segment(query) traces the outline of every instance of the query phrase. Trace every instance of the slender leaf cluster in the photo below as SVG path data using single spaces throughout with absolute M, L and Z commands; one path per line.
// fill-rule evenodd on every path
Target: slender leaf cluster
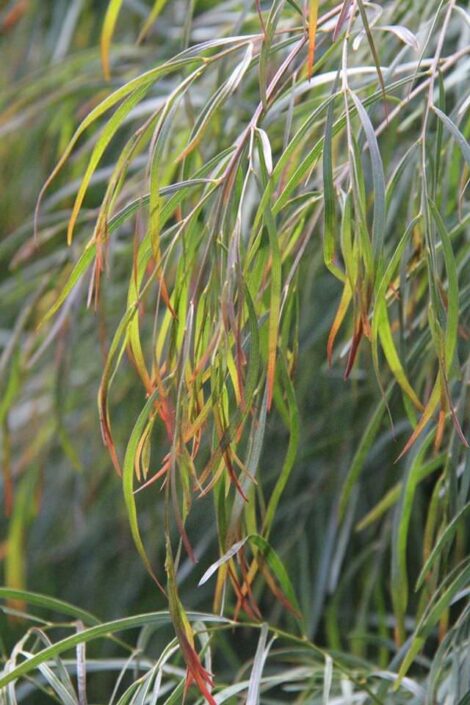
M 129 3 L 111 0 L 103 11 L 74 1 L 55 16 L 38 3 L 25 12 L 20 1 L 0 16 L 1 30 L 27 42 L 39 32 L 46 66 L 21 78 L 16 48 L 4 49 L 10 66 L 0 111 L 1 155 L 29 177 L 33 193 L 17 196 L 6 172 L 0 176 L 5 195 L 0 293 L 5 304 L 0 357 L 5 545 L 3 597 L 7 614 L 37 621 L 11 648 L 5 643 L 0 688 L 6 703 L 28 700 L 32 684 L 60 702 L 85 703 L 88 672 L 116 673 L 110 703 L 179 702 L 190 693 L 209 702 L 291 702 L 464 703 L 470 689 L 468 650 L 468 519 L 470 472 L 468 444 L 469 234 L 468 183 L 470 158 L 467 90 L 470 56 L 468 8 L 456 0 L 421 2 L 318 1 Z M 87 546 L 99 546 L 100 527 L 131 535 L 141 562 L 160 590 L 141 589 L 166 610 L 102 623 L 80 609 L 26 592 L 29 526 L 38 526 L 42 537 L 54 537 L 45 508 L 58 513 L 52 487 L 66 491 L 81 517 L 99 496 L 95 530 L 81 532 Z M 28 614 L 27 603 L 74 617 L 64 637 L 53 621 Z M 86 657 L 85 644 L 104 637 L 113 656 Z M 113 636 L 130 628 L 143 628 L 135 644 Z M 113 571 L 98 558 L 106 585 L 115 590 Z M 241 662 L 232 649 L 241 637 L 248 654 Z M 171 623 L 177 641 L 155 633 Z M 116 508 L 116 523 L 106 515 L 108 496 Z M 202 604 L 203 613 L 185 611 Z

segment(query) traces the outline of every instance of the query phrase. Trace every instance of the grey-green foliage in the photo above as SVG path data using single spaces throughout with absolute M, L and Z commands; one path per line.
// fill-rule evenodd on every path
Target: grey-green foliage
M 4 514 L 0 549 L 5 609 L 0 618 L 4 702 L 87 702 L 131 703 L 182 702 L 187 665 L 203 692 L 214 670 L 216 702 L 421 703 L 464 704 L 470 688 L 468 645 L 468 513 L 470 466 L 468 449 L 469 227 L 468 75 L 470 67 L 468 6 L 453 0 L 319 3 L 313 75 L 308 77 L 309 24 L 318 3 L 209 1 L 86 3 L 29 1 L 0 6 L 1 103 L 0 108 L 1 263 L 0 398 Z M 27 588 L 73 602 L 77 608 L 23 591 Z M 168 591 L 163 596 L 145 572 L 145 562 Z M 211 613 L 247 623 L 236 627 Z M 111 620 L 104 626 L 85 609 Z M 186 697 L 202 699 L 196 687 Z

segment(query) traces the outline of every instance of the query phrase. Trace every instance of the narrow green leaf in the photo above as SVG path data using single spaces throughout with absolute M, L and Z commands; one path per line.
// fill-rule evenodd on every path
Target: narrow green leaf
M 440 536 L 423 566 L 419 576 L 416 582 L 416 590 L 421 588 L 426 577 L 428 575 L 436 561 L 442 553 L 445 548 L 447 548 L 453 539 L 462 519 L 470 512 L 470 503 L 467 503 L 458 513 L 446 527 Z
M 265 538 L 259 535 L 249 535 L 248 542 L 259 550 L 263 560 L 265 560 L 272 571 L 278 582 L 280 587 L 293 609 L 300 615 L 301 611 L 289 576 L 280 558 Z
M 450 134 L 453 136 L 460 148 L 463 156 L 469 167 L 470 167 L 470 146 L 467 140 L 454 123 L 450 119 L 449 117 L 433 104 L 432 109 L 441 121 Z
M 86 624 L 93 625 L 101 623 L 93 614 L 62 600 L 33 592 L 4 587 L 0 587 L 0 599 L 7 600 L 16 600 L 55 612 L 71 616 L 82 621 Z
M 159 581 L 154 572 L 143 543 L 140 532 L 134 490 L 134 463 L 139 442 L 146 425 L 154 407 L 155 402 L 158 395 L 158 389 L 153 394 L 149 396 L 135 424 L 128 443 L 123 464 L 123 474 L 122 478 L 124 499 L 127 511 L 128 519 L 133 539 L 138 552 L 146 568 L 159 587 L 163 590 Z
M 7 673 L 0 674 L 0 690 L 10 683 L 27 674 L 58 655 L 73 649 L 79 645 L 101 638 L 108 638 L 114 634 L 131 629 L 141 628 L 147 625 L 166 626 L 171 624 L 171 617 L 168 611 L 146 613 L 99 624 L 78 632 L 57 642 L 41 651 L 20 664 Z M 229 625 L 230 621 L 222 617 L 199 612 L 188 612 L 187 615 L 190 621 L 202 621 L 207 623 Z
M 110 62 L 109 57 L 110 47 L 115 27 L 122 4 L 124 0 L 110 0 L 107 9 L 103 25 L 101 37 L 101 57 L 103 72 L 106 79 L 109 80 L 110 76 Z
M 367 139 L 371 161 L 373 185 L 374 187 L 374 201 L 372 235 L 372 243 L 375 261 L 379 266 L 382 256 L 383 244 L 385 232 L 386 213 L 385 208 L 386 203 L 385 198 L 385 180 L 382 160 L 377 140 L 373 126 L 367 113 L 362 103 L 354 93 L 350 92 L 354 104 L 356 108 Z

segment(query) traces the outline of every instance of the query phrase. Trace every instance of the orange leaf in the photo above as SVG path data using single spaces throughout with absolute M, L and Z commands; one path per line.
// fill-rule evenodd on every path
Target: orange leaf
M 345 284 L 340 302 L 338 306 L 337 312 L 329 333 L 327 344 L 327 357 L 329 366 L 331 367 L 332 363 L 333 346 L 337 335 L 349 306 L 352 296 L 351 286 L 348 279 Z
M 307 71 L 308 78 L 310 78 L 312 74 L 314 62 L 315 48 L 318 14 L 319 0 L 309 0 L 309 9 L 308 32 L 308 48 Z

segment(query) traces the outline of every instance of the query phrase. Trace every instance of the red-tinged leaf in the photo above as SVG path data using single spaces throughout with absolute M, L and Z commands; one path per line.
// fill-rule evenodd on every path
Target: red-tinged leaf
M 276 364 L 276 351 L 277 345 L 275 341 L 269 345 L 268 355 L 267 378 L 267 404 L 268 412 L 271 408 L 273 395 L 275 372 Z
M 444 410 L 442 408 L 439 413 L 438 421 L 434 443 L 434 448 L 435 452 L 439 452 L 442 442 L 445 426 L 445 419 L 446 415 Z
M 187 668 L 187 672 L 185 686 L 185 694 L 190 686 L 194 683 L 209 705 L 217 705 L 216 701 L 212 695 L 210 690 L 213 686 L 213 677 L 203 666 L 195 649 L 183 633 L 179 640 Z
M 237 620 L 241 609 L 247 615 L 249 619 L 260 620 L 262 615 L 252 591 L 251 585 L 252 585 L 254 574 L 252 575 L 252 565 L 248 573 L 241 563 L 243 578 L 243 584 L 240 584 L 232 567 L 229 567 L 229 574 L 231 581 L 237 600 L 234 612 L 234 619 Z
M 159 393 L 158 399 L 156 401 L 155 407 L 166 429 L 168 439 L 170 443 L 174 440 L 175 424 L 175 410 L 162 379 L 161 373 L 157 365 L 153 371 L 152 390 L 157 389 Z
M 147 488 L 161 478 L 167 475 L 170 468 L 171 457 L 169 453 L 164 457 L 162 465 L 155 475 L 150 478 L 142 485 L 135 490 L 134 489 L 134 494 L 137 494 L 143 490 Z
M 315 47 L 317 28 L 318 14 L 319 0 L 309 0 L 308 36 L 308 49 L 307 72 L 308 79 L 312 76 L 315 53 Z
M 17 0 L 7 11 L 0 26 L 0 34 L 6 33 L 12 30 L 23 17 L 26 13 L 29 7 L 29 0 Z
M 276 370 L 280 320 L 281 316 L 282 263 L 282 259 L 279 244 L 279 235 L 270 202 L 268 203 L 264 215 L 269 237 L 271 255 L 266 268 L 266 274 L 270 266 L 271 274 L 271 286 L 269 310 L 268 335 L 267 368 L 267 409 L 270 410 L 272 402 Z M 264 184 L 269 183 L 264 151 L 259 149 L 262 180 Z
M 439 376 L 435 384 L 431 395 L 426 405 L 423 413 L 413 432 L 395 462 L 398 462 L 410 449 L 425 427 L 432 417 L 439 403 L 441 393 L 440 376 Z
M 185 689 L 185 693 L 192 683 L 196 684 L 200 692 L 210 705 L 217 705 L 211 693 L 213 685 L 213 677 L 202 665 L 194 644 L 194 637 L 192 628 L 178 594 L 174 563 L 170 541 L 167 535 L 166 542 L 166 559 L 165 564 L 168 581 L 167 591 L 168 593 L 169 609 L 176 635 L 178 639 L 186 666 L 187 670 Z
M 341 326 L 351 301 L 352 295 L 351 287 L 348 279 L 346 280 L 340 302 L 332 325 L 329 334 L 327 344 L 327 357 L 330 368 L 332 364 L 332 358 L 334 343 L 338 332 Z
M 223 450 L 223 456 L 225 461 L 225 465 L 228 471 L 231 482 L 234 484 L 237 490 L 241 496 L 246 502 L 248 499 L 244 493 L 243 489 L 234 470 L 232 461 L 230 455 L 230 448 L 228 447 Z
M 122 471 L 113 437 L 108 406 L 108 393 L 109 389 L 107 380 L 104 374 L 99 388 L 98 397 L 98 401 L 99 419 L 102 438 L 105 446 L 107 448 L 110 455 L 113 466 L 118 476 L 122 476 Z
M 348 379 L 355 361 L 359 346 L 363 333 L 363 325 L 362 318 L 358 317 L 355 325 L 355 329 L 352 340 L 347 363 L 346 368 L 344 374 L 344 380 Z
M 188 556 L 192 563 L 198 563 L 191 544 L 184 525 L 184 521 L 180 510 L 179 501 L 176 484 L 176 476 L 175 457 L 170 458 L 169 474 L 171 493 L 171 498 L 173 510 L 173 516 L 182 542 Z
M 247 540 L 251 544 L 254 556 L 249 569 L 244 566 L 242 549 L 239 554 L 240 564 L 243 575 L 243 581 L 237 605 L 237 611 L 243 607 L 243 602 L 251 593 L 253 583 L 259 569 L 262 573 L 271 591 L 276 599 L 298 619 L 301 619 L 301 611 L 289 577 L 281 560 L 271 546 L 263 536 L 252 533 Z
M 265 38 L 267 34 L 266 30 L 266 26 L 262 15 L 261 6 L 261 0 L 256 0 L 256 8 L 261 27 Z
M 261 572 L 271 592 L 278 602 L 297 619 L 301 619 L 301 612 L 289 600 L 277 584 L 266 565 L 263 562 L 260 567 Z
M 157 277 L 160 289 L 160 294 L 163 301 L 167 307 L 171 314 L 174 319 L 177 319 L 177 315 L 172 305 L 168 289 L 163 273 L 160 271 L 157 272 Z
M 219 326 L 214 333 L 210 341 L 206 347 L 200 358 L 196 362 L 193 370 L 191 376 L 191 380 L 193 383 L 196 379 L 208 365 L 214 351 L 219 343 L 222 332 Z
M 333 42 L 336 41 L 345 23 L 348 16 L 349 11 L 352 4 L 352 0 L 344 0 L 337 23 L 334 30 L 332 38 Z
M 452 401 L 448 384 L 447 377 L 443 371 L 441 376 L 442 382 L 443 392 L 445 400 L 445 405 L 449 408 L 451 419 L 457 434 L 464 446 L 468 448 L 469 446 L 462 429 L 460 422 L 456 414 Z M 444 407 L 444 404 L 441 405 Z

